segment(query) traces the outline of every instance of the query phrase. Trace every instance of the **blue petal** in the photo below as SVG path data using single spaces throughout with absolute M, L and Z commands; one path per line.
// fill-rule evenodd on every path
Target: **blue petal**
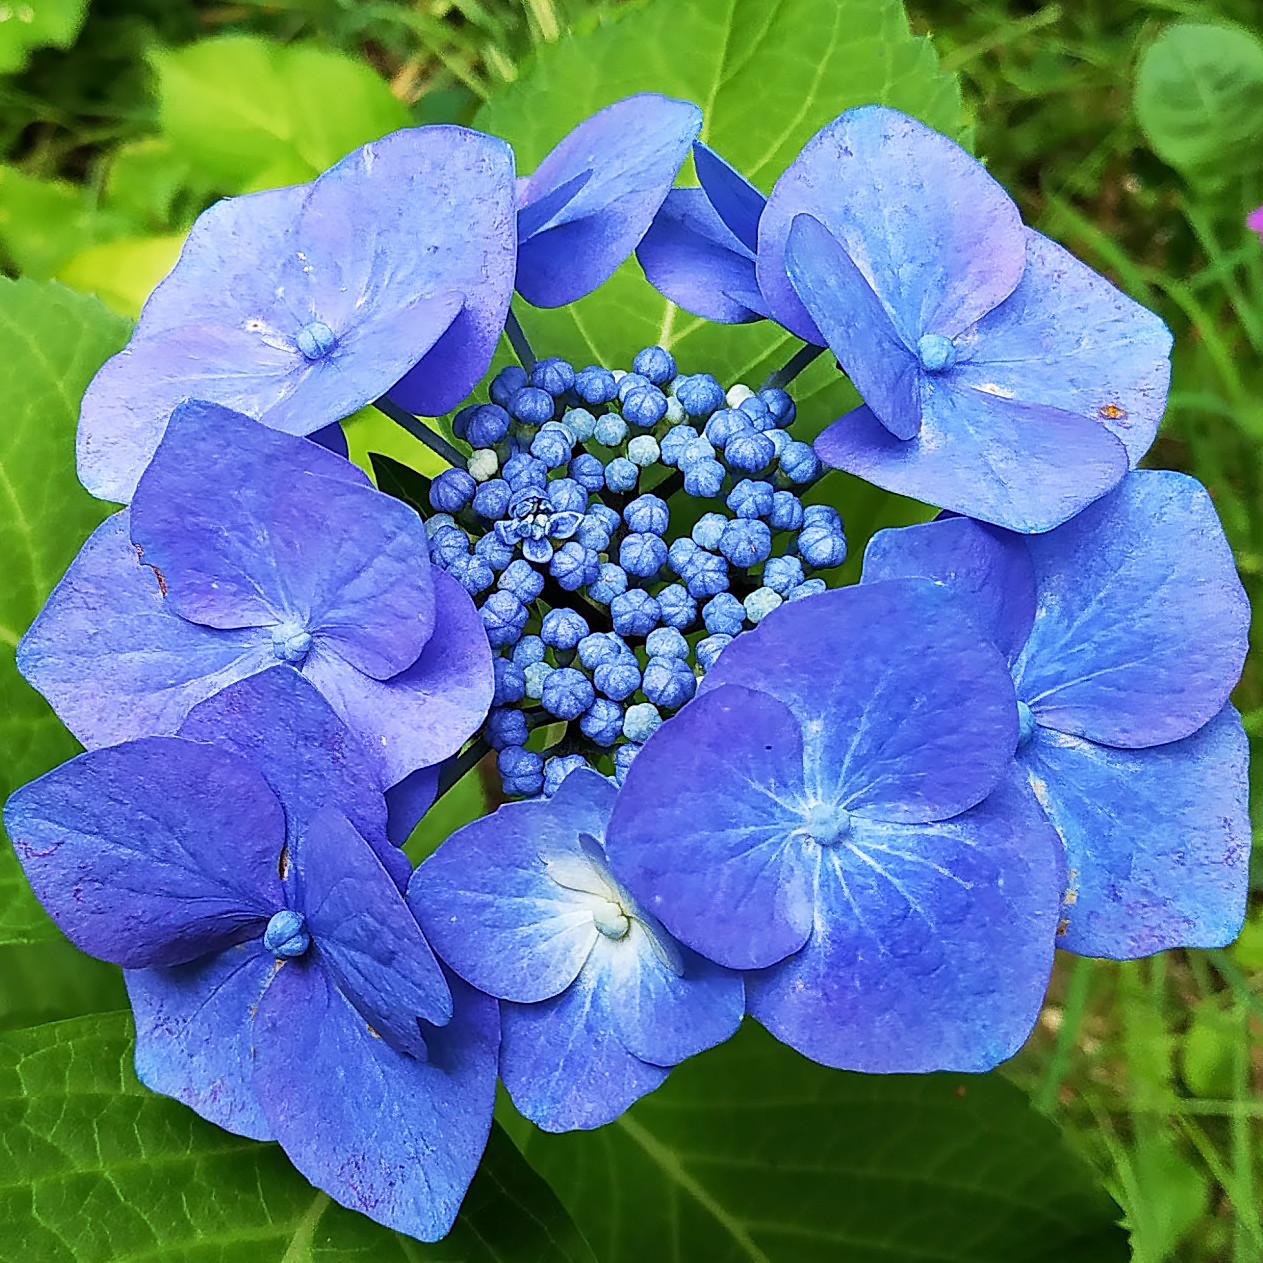
M 613 786 L 597 775 L 577 771 L 567 779 L 549 802 L 509 804 L 457 831 L 416 870 L 408 889 L 409 902 L 436 951 L 451 968 L 480 989 L 501 999 L 531 1003 L 557 995 L 574 981 L 600 935 L 593 918 L 592 900 L 553 879 L 549 867 L 582 859 L 581 835 L 602 838 L 615 792 Z M 581 783 L 562 795 L 573 780 Z
M 289 232 L 307 189 L 299 186 L 219 201 L 199 216 L 191 229 L 175 268 L 148 298 L 131 344 L 105 365 L 87 389 L 81 408 L 78 436 L 79 474 L 86 488 L 99 497 L 126 503 L 160 438 L 172 408 L 185 397 L 204 396 L 247 410 L 268 406 L 291 388 L 304 365 L 292 346 L 271 345 L 244 325 L 275 306 L 275 272 L 259 260 L 280 260 L 291 250 Z
M 522 554 L 525 559 L 537 565 L 548 563 L 553 554 L 553 546 L 548 539 L 541 536 L 537 538 L 524 538 L 522 542 Z
M 94 496 L 122 503 L 129 502 L 165 431 L 168 417 L 183 400 L 206 397 L 228 408 L 258 417 L 290 394 L 310 367 L 295 349 L 263 343 L 257 335 L 240 328 L 223 328 L 197 325 L 137 336 L 98 371 L 84 394 L 76 440 L 77 471 L 80 481 Z M 328 414 L 311 417 L 313 431 L 339 418 Z
M 435 764 L 457 752 L 479 727 L 490 708 L 494 685 L 491 652 L 483 625 L 470 596 L 450 576 L 438 571 L 433 574 L 435 597 L 435 628 L 415 664 L 384 682 L 353 669 L 341 657 L 314 651 L 303 665 L 304 673 L 318 688 L 346 724 L 363 738 L 374 757 L 380 786 L 389 787 L 417 769 Z
M 288 841 L 292 847 L 313 814 L 326 802 L 335 802 L 367 841 L 402 890 L 412 872 L 407 858 L 387 839 L 387 806 L 375 783 L 375 767 L 361 740 L 346 727 L 312 683 L 288 666 L 278 665 L 227 688 L 192 709 L 178 731 L 181 737 L 213 744 L 242 756 L 262 774 L 285 808 Z
M 1051 967 L 1061 881 L 1060 857 L 1056 837 L 1040 818 L 1015 772 L 978 808 L 946 822 L 913 826 L 857 821 L 850 844 L 822 852 L 818 909 L 812 937 L 802 951 L 782 963 L 747 979 L 750 1012 L 781 1040 L 825 1065 L 872 1073 L 919 1073 L 936 1070 L 984 1071 L 1013 1054 L 1025 1040 L 1039 1012 Z
M 276 958 L 256 940 L 186 964 L 165 969 L 127 970 L 125 976 L 136 1027 L 135 1067 L 138 1078 L 151 1090 L 176 1098 L 216 1125 L 256 1140 L 272 1140 L 272 1133 L 253 1090 L 252 1028 L 255 1008 L 275 973 Z
M 558 307 L 583 297 L 605 282 L 631 253 L 648 229 L 702 125 L 702 115 L 695 105 L 651 94 L 639 94 L 606 107 L 566 136 L 528 179 L 518 196 L 520 213 L 588 170 L 593 174 L 556 213 L 518 246 L 517 289 L 528 302 L 541 307 Z
M 379 679 L 393 675 L 415 662 L 433 627 L 433 592 L 424 527 L 413 509 L 348 477 L 320 477 L 330 463 L 346 464 L 312 443 L 279 434 L 214 404 L 192 403 L 177 410 L 153 460 L 139 484 L 132 510 L 132 537 L 149 563 L 165 572 L 174 608 L 191 620 L 218 627 L 271 626 L 292 620 L 313 636 L 314 646 Z
M 573 511 L 562 511 L 551 514 L 548 519 L 547 534 L 551 539 L 562 540 L 570 538 L 574 535 L 583 519 L 584 514 Z
M 961 359 L 955 375 L 961 383 L 1076 413 L 1110 430 L 1126 447 L 1132 467 L 1151 445 L 1165 408 L 1170 374 L 1171 333 L 1159 317 L 1139 305 L 1055 242 L 1028 228 L 1026 232 L 1026 268 L 1014 293 L 957 340 Z
M 345 459 L 349 459 L 349 449 L 344 431 L 340 423 L 334 423 L 306 436 L 319 446 Z
M 1062 523 L 1117 484 L 1128 468 L 1124 446 L 1105 428 L 1073 414 L 1003 399 L 982 391 L 939 388 L 923 410 L 921 431 L 910 440 L 897 440 L 867 407 L 857 408 L 823 431 L 814 447 L 824 464 L 849 472 L 885 489 L 1023 533 L 1046 531 Z
M 1116 491 L 1052 533 L 1030 539 L 1039 603 L 1030 642 L 1016 669 L 1019 694 L 1044 726 L 1112 745 L 1138 747 L 1184 738 L 1218 713 L 1238 679 L 1247 649 L 1250 611 L 1231 553 L 1209 495 L 1195 480 L 1176 472 L 1150 470 L 1131 472 Z
M 864 555 L 863 582 L 922 577 L 948 584 L 965 596 L 969 613 L 1011 663 L 1026 643 L 1035 617 L 1035 583 L 1033 566 L 1025 538 L 967 518 L 949 517 L 925 524 L 879 531 L 870 541 Z
M 1069 872 L 1062 946 L 1084 955 L 1129 959 L 1176 947 L 1224 947 L 1239 934 L 1246 910 L 1251 839 L 1248 811 L 1248 745 L 1239 716 L 1229 705 L 1203 728 L 1182 740 L 1141 750 L 1115 749 L 1040 728 L 1019 756 L 1037 797 L 1064 841 Z
M 602 970 L 585 970 L 562 994 L 536 1004 L 503 1003 L 501 1007 L 503 1034 L 499 1072 L 518 1112 L 547 1132 L 597 1128 L 616 1119 L 633 1103 L 662 1084 L 669 1070 L 643 1061 L 629 1052 L 615 1032 L 608 1006 L 608 981 Z
M 492 1117 L 499 1029 L 495 1002 L 453 980 L 454 1016 L 449 1026 L 427 1035 L 430 1061 L 418 1061 L 374 1037 L 359 1014 L 317 963 L 293 959 L 282 967 L 260 1003 L 255 1025 L 255 1090 L 277 1140 L 300 1173 L 335 1201 L 392 1229 L 429 1242 L 448 1233 L 485 1147 Z
M 300 894 L 298 907 L 323 961 L 336 978 L 340 989 L 378 1033 L 400 1051 L 424 1058 L 426 1048 L 416 1019 L 442 1026 L 452 1017 L 452 1001 L 444 976 L 396 883 L 346 817 L 334 806 L 327 806 L 308 822 L 302 837 L 290 852 Z
M 288 299 L 336 329 L 356 327 L 367 313 L 379 328 L 371 337 L 365 329 L 363 355 L 373 351 L 393 312 L 412 312 L 456 294 L 464 299 L 442 327 L 417 340 L 409 362 L 403 337 L 398 342 L 399 357 L 381 358 L 376 366 L 354 366 L 364 377 L 363 403 L 387 391 L 402 406 L 426 415 L 440 415 L 459 405 L 485 373 L 503 326 L 513 283 L 515 234 L 513 153 L 505 142 L 463 128 L 446 126 L 403 130 L 356 150 L 312 184 L 293 233 L 303 257 L 293 255 L 287 265 Z
M 594 170 L 589 168 L 579 172 L 564 182 L 554 187 L 517 211 L 517 230 L 519 242 L 527 240 L 544 227 L 559 212 L 572 201 L 593 176 Z M 523 178 L 517 187 L 524 193 L 529 190 L 530 178 Z
M 696 141 L 693 146 L 694 163 L 699 182 L 708 200 L 726 227 L 752 255 L 757 252 L 759 221 L 767 200 L 762 193 L 708 146 Z
M 880 299 L 906 344 L 914 346 L 927 331 L 954 337 L 1007 297 L 1018 283 L 1024 266 L 1024 235 L 1017 208 L 1002 188 L 979 163 L 953 142 L 891 108 L 867 106 L 844 113 L 815 136 L 776 183 L 759 225 L 758 280 L 776 319 L 807 342 L 824 343 L 791 284 L 785 268 L 786 243 L 794 216 L 805 212 L 820 220 L 845 250 Z
M 207 398 L 293 433 L 309 433 L 341 419 L 391 389 L 402 405 L 437 416 L 455 406 L 484 374 L 503 324 L 514 276 L 513 164 L 508 145 L 462 128 L 411 128 L 358 150 L 306 188 L 221 203 L 200 219 L 175 270 L 150 301 L 132 343 L 101 370 L 85 395 L 79 434 L 79 465 L 83 483 L 96 495 L 127 501 L 161 435 L 166 416 L 182 398 Z M 311 360 L 299 350 L 299 333 L 314 320 L 324 325 L 333 340 L 326 353 Z
M 627 1050 L 641 1060 L 668 1067 L 728 1039 L 740 1025 L 746 1007 L 742 975 L 721 968 L 681 945 L 672 945 L 672 955 L 683 968 L 678 972 L 652 938 L 667 934 L 663 928 L 635 921 L 626 941 L 598 943 L 593 956 L 607 956 L 607 1006 L 615 1030 Z
M 785 248 L 785 266 L 796 290 L 841 366 L 874 414 L 897 439 L 910 439 L 921 425 L 921 397 L 919 363 L 890 320 L 878 298 L 846 252 L 821 223 L 807 215 L 797 215 L 792 222 Z
M 268 426 L 288 433 L 307 435 L 330 419 L 342 419 L 387 393 L 397 399 L 398 384 L 424 354 L 426 361 L 459 323 L 464 328 L 472 323 L 460 290 L 446 289 L 438 293 L 404 302 L 401 306 L 383 306 L 358 315 L 354 323 L 339 331 L 332 351 L 308 365 L 289 391 L 258 417 Z M 449 392 L 435 398 L 449 398 L 452 378 L 463 381 L 470 370 L 451 362 L 439 366 L 435 357 L 427 396 L 440 389 Z M 433 399 L 411 400 L 415 411 L 423 410 L 416 404 L 433 405 Z
M 916 822 L 947 819 L 985 798 L 1010 763 L 1019 731 L 1013 685 L 1003 659 L 968 618 L 951 592 L 935 582 L 905 579 L 836 590 L 783 605 L 727 646 L 701 685 L 701 691 L 732 683 L 756 688 L 781 700 L 803 727 L 807 790 L 813 798 L 871 818 Z
M 810 932 L 813 912 L 812 874 L 805 844 L 793 834 L 801 825 L 805 797 L 802 736 L 797 716 L 777 700 L 748 688 L 729 686 L 693 700 L 650 738 L 632 763 L 610 819 L 606 846 L 614 872 L 643 906 L 688 946 L 730 969 L 750 969 L 772 964 L 800 948 Z M 699 788 L 705 791 L 705 811 L 698 811 Z
M 439 765 L 419 769 L 388 789 L 385 795 L 387 810 L 387 834 L 390 842 L 397 847 L 402 847 L 438 796 Z M 411 876 L 411 865 L 403 883 L 404 889 Z M 392 866 L 388 864 L 388 868 L 394 873 Z
M 35 893 L 64 933 L 84 952 L 131 968 L 183 964 L 257 934 L 283 902 L 277 863 L 286 833 L 282 806 L 257 771 L 238 757 L 206 745 L 160 736 L 85 753 L 16 791 L 5 807 L 5 825 Z
M 755 273 L 754 256 L 731 234 L 700 189 L 672 189 L 635 251 L 648 282 L 671 302 L 702 318 L 722 323 L 746 323 L 762 318 L 766 314 Z
M 271 309 L 275 303 L 276 274 L 259 260 L 279 261 L 292 249 L 291 230 L 310 185 L 300 185 L 219 200 L 197 217 L 185 241 L 175 267 L 147 298 L 137 327 L 140 334 L 151 334 L 184 326 L 216 324 L 232 329 L 252 314 Z
M 494 530 L 497 540 L 506 547 L 513 547 L 523 537 L 524 531 L 523 524 L 515 520 L 501 520 L 494 522 Z
M 67 727 L 88 747 L 112 744 L 147 735 L 174 733 L 192 705 L 234 682 L 273 663 L 269 632 L 252 629 L 217 631 L 188 622 L 175 612 L 154 570 L 140 562 L 129 537 L 130 521 L 126 510 L 108 519 L 90 537 L 17 647 L 17 664 L 21 672 L 48 700 Z

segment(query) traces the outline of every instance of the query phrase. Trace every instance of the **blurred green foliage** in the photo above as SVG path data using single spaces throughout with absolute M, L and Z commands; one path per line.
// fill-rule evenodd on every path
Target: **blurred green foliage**
M 194 216 L 216 196 L 307 178 L 362 140 L 408 122 L 467 121 L 570 26 L 596 27 L 616 5 L 587 0 L 208 0 L 94 0 L 51 0 L 27 10 L 6 0 L 0 25 L 0 263 L 12 274 L 60 278 L 131 315 L 171 262 Z M 1211 489 L 1257 612 L 1263 609 L 1263 248 L 1243 220 L 1263 199 L 1263 20 L 1257 0 L 975 0 L 910 0 L 915 30 L 931 34 L 947 69 L 961 74 L 976 150 L 1020 202 L 1025 216 L 1165 317 L 1177 335 L 1170 409 L 1149 463 L 1188 470 Z M 1008 1071 L 1102 1169 L 1126 1210 L 1138 1263 L 1257 1263 L 1262 1258 L 1263 910 L 1257 896 L 1244 935 L 1225 952 L 1179 952 L 1136 964 L 1065 960 L 1034 1038 Z M 489 802 L 484 782 L 469 776 L 414 838 L 415 859 Z M 1236 697 L 1255 742 L 1255 777 L 1263 783 L 1263 622 L 1255 615 L 1255 649 Z M 410 459 L 410 441 L 377 419 L 352 426 L 352 450 L 363 461 L 369 448 Z M 686 79 L 698 49 L 669 44 L 662 51 Z M 42 996 L 20 1001 L 36 1013 Z

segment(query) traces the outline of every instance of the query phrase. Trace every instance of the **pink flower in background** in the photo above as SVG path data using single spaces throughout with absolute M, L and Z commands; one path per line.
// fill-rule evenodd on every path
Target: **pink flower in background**
M 1245 223 L 1248 228 L 1263 237 L 1263 205 L 1247 215 Z

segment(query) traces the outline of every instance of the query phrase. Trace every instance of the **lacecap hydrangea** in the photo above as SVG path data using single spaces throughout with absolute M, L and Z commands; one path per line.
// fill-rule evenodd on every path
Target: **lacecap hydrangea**
M 612 104 L 580 125 L 525 177 L 504 142 L 458 127 L 413 128 L 361 148 L 307 186 L 226 200 L 205 211 L 125 348 L 102 368 L 84 398 L 77 455 L 85 487 L 125 505 L 88 540 L 18 648 L 19 667 L 89 750 L 14 794 L 5 821 L 35 892 L 72 942 L 127 969 L 140 1079 L 235 1133 L 279 1142 L 300 1172 L 337 1201 L 425 1241 L 449 1231 L 488 1137 L 497 1074 L 522 1114 L 549 1131 L 603 1126 L 750 1016 L 820 1063 L 866 1072 L 985 1071 L 1018 1049 L 1037 1018 L 1056 949 L 1120 958 L 1231 941 L 1243 920 L 1249 843 L 1244 732 L 1228 698 L 1243 663 L 1249 612 L 1209 496 L 1185 476 L 1138 469 L 1165 407 L 1170 337 L 1161 321 L 1033 229 L 983 167 L 951 140 L 882 105 L 847 111 L 808 142 L 766 196 L 698 139 L 703 117 L 694 105 L 646 94 Z M 597 366 L 534 353 L 529 308 L 568 305 L 603 285 L 633 253 L 661 294 L 715 323 L 773 321 L 803 344 L 765 383 L 732 382 L 657 345 Z M 840 587 L 849 546 L 833 467 L 922 501 L 940 516 L 869 540 L 860 581 Z M 379 489 L 348 460 L 340 422 L 372 403 L 446 462 Z M 417 867 L 401 847 L 434 800 L 480 760 L 493 760 L 505 803 L 450 835 Z M 826 348 L 864 400 L 846 418 L 800 416 L 789 387 Z M 519 362 L 489 373 L 501 335 Z M 690 152 L 700 188 L 673 187 Z

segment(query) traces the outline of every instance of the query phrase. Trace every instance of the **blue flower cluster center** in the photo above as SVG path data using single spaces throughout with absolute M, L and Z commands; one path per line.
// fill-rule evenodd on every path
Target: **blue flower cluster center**
M 783 603 L 823 591 L 826 582 L 816 572 L 840 565 L 847 553 L 842 523 L 834 508 L 802 503 L 822 469 L 810 446 L 793 436 L 794 403 L 781 388 L 723 387 L 712 375 L 679 376 L 673 356 L 659 346 L 638 353 L 629 373 L 592 366 L 579 371 L 558 358 L 504 370 L 491 382 L 489 402 L 468 406 L 455 417 L 455 434 L 473 447 L 466 468 L 447 471 L 431 484 L 431 557 L 473 595 L 497 658 L 495 703 L 484 728 L 508 796 L 551 795 L 569 772 L 585 765 L 621 780 L 634 754 L 663 721 L 687 702 L 723 647 Z M 670 495 L 681 488 L 689 497 L 687 513 L 670 508 Z M 544 727 L 551 741 L 541 751 L 530 733 Z

